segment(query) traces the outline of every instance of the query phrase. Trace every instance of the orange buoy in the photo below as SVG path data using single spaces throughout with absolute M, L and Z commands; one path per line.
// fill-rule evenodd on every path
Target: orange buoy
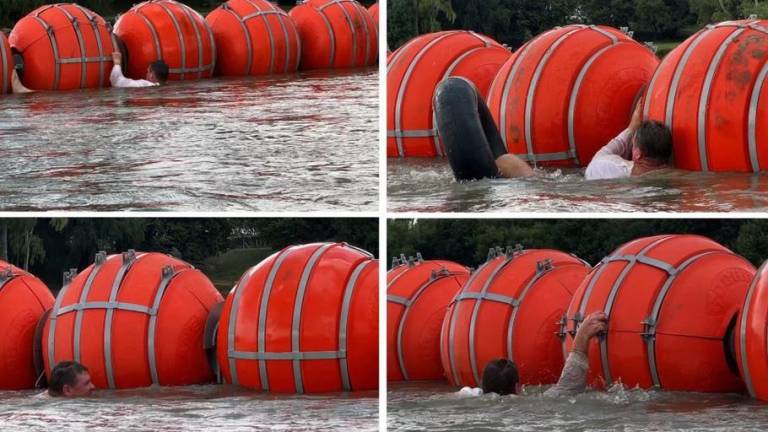
M 3 32 L 0 32 L 0 94 L 7 94 L 12 92 L 12 74 L 14 67 L 14 62 L 9 43 Z
M 572 295 L 589 270 L 589 266 L 574 256 L 555 250 L 525 250 L 519 245 L 504 251 L 500 248 L 490 250 L 488 261 L 475 271 L 449 306 L 444 318 L 441 331 L 441 357 L 443 368 L 450 382 L 456 386 L 480 386 L 482 370 L 489 361 L 499 358 L 508 358 L 517 364 L 521 384 L 544 384 L 556 382 L 564 363 L 557 322 L 567 309 Z
M 683 169 L 707 171 L 760 171 L 768 168 L 768 86 L 766 79 L 768 71 L 765 54 L 768 49 L 768 20 L 746 20 L 725 22 L 708 26 L 686 40 L 666 56 L 650 82 L 644 106 L 645 117 L 663 122 L 672 129 L 675 166 Z
M 762 401 L 768 401 L 768 328 L 766 324 L 768 320 L 768 269 L 765 262 L 755 275 L 749 288 L 734 331 L 734 342 L 733 347 L 740 374 L 750 395 Z
M 571 25 L 552 29 L 527 42 L 501 69 L 495 79 L 488 98 L 488 105 L 509 152 L 516 154 L 534 165 L 587 165 L 598 150 L 627 127 L 640 90 L 650 79 L 659 62 L 653 52 L 616 29 L 603 26 Z
M 355 0 L 309 0 L 291 9 L 290 14 L 298 28 L 302 44 L 301 69 L 348 68 L 374 65 L 378 56 L 378 41 L 376 24 L 368 11 Z
M 732 392 L 743 389 L 736 366 L 727 359 L 724 340 L 736 321 L 737 314 L 743 303 L 755 269 L 748 261 L 708 238 L 692 235 L 661 235 L 634 240 L 624 244 L 601 262 L 582 283 L 574 296 L 562 325 L 563 332 L 570 326 L 563 348 L 570 351 L 576 329 L 585 316 L 595 311 L 603 311 L 608 317 L 608 334 L 591 343 L 589 350 L 590 369 L 588 378 L 591 385 L 600 388 L 619 382 L 629 387 L 656 388 L 681 391 Z
M 187 385 L 214 381 L 214 376 L 203 347 L 203 332 L 209 310 L 224 300 L 207 277 L 187 263 L 164 254 L 135 252 L 131 250 L 122 254 L 108 256 L 103 251 L 96 255 L 95 263 L 75 276 L 76 269 L 65 275 L 65 284 L 59 293 L 42 332 L 43 357 L 47 376 L 55 364 L 65 360 L 79 361 L 89 368 L 93 383 L 98 388 L 128 388 L 155 385 Z
M 217 48 L 216 74 L 228 76 L 259 75 L 296 72 L 301 58 L 301 47 L 298 31 L 292 18 L 284 11 L 267 0 L 229 0 L 210 13 L 205 19 L 212 30 Z
M 378 2 L 371 5 L 368 9 L 368 10 L 372 17 L 374 21 L 377 28 L 378 30 L 379 24 L 379 4 Z
M 148 67 L 153 61 L 162 60 L 169 65 L 169 80 L 191 80 L 211 77 L 214 71 L 217 55 L 213 33 L 201 15 L 189 7 L 173 0 L 149 0 L 136 5 L 119 17 L 115 25 L 114 32 L 125 44 L 128 54 L 126 75 L 134 79 L 144 79 Z
M 419 36 L 404 44 L 389 57 L 387 71 L 387 157 L 429 157 L 442 156 L 446 153 L 437 133 L 432 100 L 437 85 L 444 79 L 451 76 L 464 77 L 473 83 L 484 98 L 487 94 L 490 85 L 499 69 L 511 55 L 509 51 L 488 37 L 469 31 L 444 31 Z
M 20 78 L 25 87 L 36 90 L 69 90 L 73 89 L 105 87 L 109 86 L 109 76 L 113 65 L 111 54 L 117 45 L 109 26 L 103 18 L 88 9 L 74 4 L 52 4 L 39 7 L 17 22 L 10 35 L 9 40 L 11 47 L 23 57 L 23 69 Z
M 248 270 L 229 294 L 222 312 L 217 339 L 217 358 L 224 381 L 250 388 L 281 393 L 311 393 L 378 389 L 378 263 L 369 253 L 343 243 L 316 243 L 285 248 Z
M 442 380 L 444 375 L 440 359 L 440 329 L 447 306 L 469 277 L 469 269 L 459 264 L 450 261 L 436 260 L 424 261 L 419 253 L 415 259 L 394 259 L 392 268 L 387 275 L 387 367 L 388 381 L 413 380 Z
M 0 330 L 4 336 L 0 339 L 0 362 L 7 373 L 0 375 L 0 390 L 17 390 L 34 388 L 37 375 L 33 358 L 34 335 L 38 322 L 44 314 L 54 303 L 54 298 L 47 286 L 38 278 L 22 270 L 3 261 L 0 261 L 0 316 Z

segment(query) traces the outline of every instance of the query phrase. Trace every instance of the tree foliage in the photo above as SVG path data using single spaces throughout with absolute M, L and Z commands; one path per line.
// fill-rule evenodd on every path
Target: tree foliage
M 485 261 L 489 249 L 498 246 L 505 247 L 520 244 L 527 248 L 551 248 L 574 254 L 594 265 L 624 243 L 640 237 L 662 234 L 698 234 L 711 238 L 750 260 L 756 266 L 768 258 L 768 220 L 665 219 L 611 220 L 563 219 L 559 220 L 478 220 L 453 219 L 449 220 L 396 220 L 388 222 L 388 252 L 391 257 L 402 253 L 409 257 L 420 251 L 425 259 L 447 259 L 475 268 Z

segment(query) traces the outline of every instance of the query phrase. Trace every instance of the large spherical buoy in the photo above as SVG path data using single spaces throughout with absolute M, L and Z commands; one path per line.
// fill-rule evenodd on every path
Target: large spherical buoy
M 374 20 L 375 24 L 378 30 L 379 24 L 379 3 L 377 2 L 370 6 L 368 10 Z
M 743 306 L 739 314 L 739 318 L 734 330 L 733 347 L 740 374 L 750 395 L 762 401 L 768 401 L 768 268 L 764 262 L 752 280 Z
M 222 374 L 226 382 L 260 390 L 284 393 L 310 393 L 378 389 L 378 262 L 368 253 L 342 243 L 291 246 L 271 256 L 247 271 L 228 295 L 218 328 L 217 343 L 217 357 Z
M 564 363 L 557 323 L 567 309 L 572 295 L 589 270 L 589 266 L 574 256 L 555 250 L 524 250 L 519 246 L 515 248 L 492 250 L 488 261 L 474 272 L 447 309 L 441 332 L 441 358 L 445 373 L 452 385 L 478 387 L 481 382 L 483 369 L 489 361 L 499 358 L 508 358 L 517 364 L 521 384 L 544 384 L 556 382 Z
M 125 45 L 128 53 L 126 75 L 134 79 L 143 79 L 146 75 L 147 68 L 153 61 L 162 60 L 169 66 L 169 80 L 191 80 L 211 77 L 214 71 L 216 60 L 216 46 L 212 31 L 201 15 L 189 7 L 173 0 L 149 0 L 136 5 L 119 17 L 114 29 L 115 33 Z
M 12 92 L 12 74 L 14 67 L 14 62 L 11 50 L 10 45 L 4 33 L 0 31 L 0 94 L 7 94 Z
M 42 6 L 18 21 L 11 33 L 9 40 L 12 48 L 23 57 L 23 69 L 20 79 L 26 87 L 36 90 L 65 90 L 104 87 L 109 86 L 109 76 L 113 65 L 111 54 L 116 48 L 117 44 L 106 21 L 92 11 L 73 3 L 74 4 L 54 4 Z
M 46 372 L 50 378 L 51 368 L 63 360 L 76 360 L 89 368 L 93 383 L 98 388 L 128 388 L 155 385 L 187 385 L 214 381 L 214 376 L 203 346 L 203 331 L 210 309 L 224 300 L 207 277 L 187 263 L 164 254 L 128 251 L 122 254 L 108 256 L 103 251 L 96 255 L 95 263 L 75 276 L 73 271 L 65 276 L 65 284 L 58 295 L 43 330 L 42 349 Z
M 768 169 L 768 94 L 766 53 L 768 49 L 768 20 L 747 20 L 725 22 L 708 26 L 689 38 L 666 56 L 650 82 L 644 106 L 645 117 L 663 122 L 672 129 L 675 166 L 685 169 L 708 171 L 758 171 Z
M 653 52 L 616 29 L 602 26 L 570 25 L 552 29 L 534 38 L 518 50 L 501 69 L 495 79 L 488 100 L 488 105 L 509 152 L 516 154 L 535 165 L 587 165 L 598 150 L 627 127 L 640 91 L 650 79 L 659 62 Z
M 376 24 L 368 11 L 355 0 L 309 0 L 291 9 L 290 14 L 298 27 L 302 45 L 301 69 L 305 70 L 314 69 L 363 67 L 375 64 L 378 56 L 378 40 Z
M 440 330 L 447 306 L 469 277 L 469 269 L 454 262 L 437 260 L 423 261 L 418 254 L 418 258 L 397 260 L 387 275 L 387 371 L 388 381 L 413 380 L 442 380 L 444 375 L 440 359 Z
M 301 47 L 298 31 L 292 18 L 284 11 L 267 0 L 229 0 L 210 13 L 206 19 L 213 32 L 217 50 L 216 74 L 228 76 L 259 75 L 296 72 L 301 56 Z
M 570 335 L 564 343 L 564 350 L 570 350 L 576 329 L 585 316 L 595 311 L 603 311 L 609 317 L 607 334 L 592 342 L 589 349 L 589 384 L 601 388 L 620 382 L 628 387 L 653 388 L 681 391 L 732 392 L 744 389 L 736 365 L 727 351 L 727 336 L 733 327 L 755 270 L 748 261 L 708 238 L 691 235 L 662 235 L 634 240 L 625 244 L 601 261 L 583 282 L 574 296 L 562 326 Z
M 0 260 L 0 332 L 4 335 L 0 339 L 0 365 L 7 373 L 0 375 L 0 390 L 17 390 L 34 388 L 37 375 L 33 356 L 34 338 L 37 324 L 43 315 L 54 303 L 54 298 L 47 286 L 40 280 L 34 276 L 20 269 Z
M 492 81 L 499 69 L 511 55 L 509 51 L 488 37 L 469 31 L 445 31 L 418 36 L 399 48 L 389 57 L 387 71 L 387 157 L 431 157 L 445 155 L 444 148 L 437 133 L 432 100 L 437 85 L 444 79 L 450 76 L 465 77 L 477 87 L 480 95 L 485 97 Z

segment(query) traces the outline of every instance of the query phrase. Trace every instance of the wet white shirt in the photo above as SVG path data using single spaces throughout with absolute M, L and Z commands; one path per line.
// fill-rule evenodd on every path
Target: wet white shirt
M 123 75 L 122 70 L 120 65 L 114 65 L 110 75 L 110 79 L 112 87 L 119 88 L 131 88 L 148 87 L 160 85 L 158 83 L 154 83 L 150 81 L 144 80 L 135 80 L 128 78 Z
M 597 152 L 589 164 L 586 171 L 585 176 L 586 180 L 611 179 L 630 177 L 634 163 L 631 159 L 632 157 L 632 130 L 626 129 Z

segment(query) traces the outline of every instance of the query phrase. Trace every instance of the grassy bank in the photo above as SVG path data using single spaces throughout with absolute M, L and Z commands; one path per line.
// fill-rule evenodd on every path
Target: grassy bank
M 225 296 L 245 271 L 260 262 L 275 251 L 268 248 L 247 248 L 243 249 L 234 249 L 217 256 L 207 258 L 197 267 L 209 277 L 219 291 Z

